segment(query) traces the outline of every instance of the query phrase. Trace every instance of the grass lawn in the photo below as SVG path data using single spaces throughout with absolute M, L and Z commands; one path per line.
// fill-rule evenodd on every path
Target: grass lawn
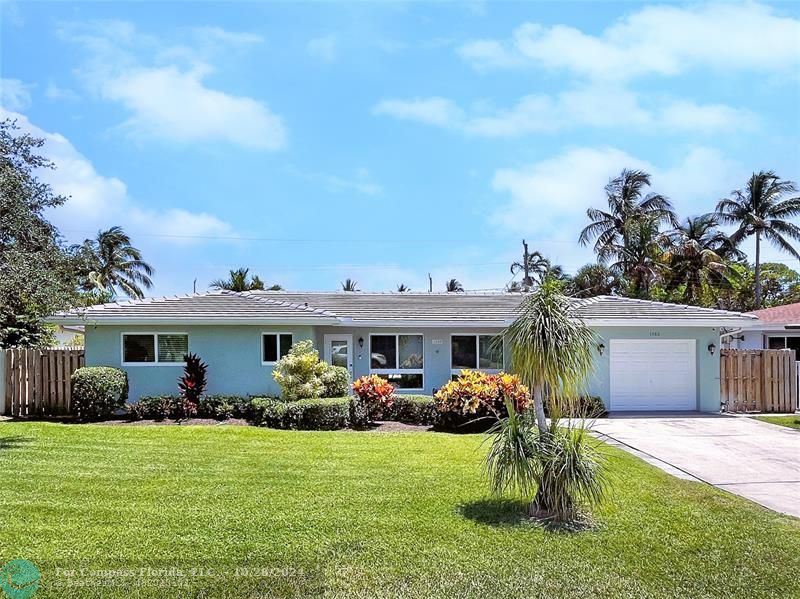
M 794 415 L 772 416 L 758 416 L 755 418 L 761 421 L 779 425 L 796 429 L 800 429 L 800 414 L 796 414 Z
M 607 447 L 614 484 L 612 497 L 597 514 L 599 528 L 578 533 L 551 532 L 521 518 L 521 504 L 495 501 L 488 495 L 481 471 L 481 436 L 423 433 L 290 432 L 247 427 L 128 427 L 0 422 L 0 563 L 15 557 L 32 560 L 42 571 L 42 585 L 34 597 L 267 597 L 328 595 L 334 597 L 706 597 L 743 598 L 800 596 L 800 522 L 710 487 L 673 478 L 620 451 Z

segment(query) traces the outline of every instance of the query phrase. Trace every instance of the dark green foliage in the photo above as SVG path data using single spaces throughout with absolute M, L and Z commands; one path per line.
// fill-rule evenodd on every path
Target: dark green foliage
M 257 275 L 253 275 L 251 279 L 248 275 L 249 268 L 240 268 L 235 270 L 229 270 L 229 279 L 218 279 L 211 282 L 210 287 L 222 290 L 228 290 L 238 292 L 242 292 L 254 290 L 264 290 L 265 286 L 263 282 Z M 279 291 L 283 289 L 281 285 L 274 284 L 267 289 L 273 291 Z
M 349 369 L 342 367 L 328 365 L 324 372 L 320 377 L 324 386 L 323 397 L 342 397 L 346 395 L 350 392 L 350 378 Z
M 72 248 L 80 260 L 79 273 L 82 288 L 86 291 L 98 291 L 115 297 L 119 291 L 132 298 L 144 298 L 144 289 L 150 289 L 152 285 L 151 277 L 155 270 L 143 260 L 140 250 L 132 246 L 130 238 L 118 225 L 107 230 L 98 232 L 95 239 L 86 239 L 82 245 Z
M 430 425 L 436 424 L 439 415 L 433 397 L 428 395 L 402 395 L 398 394 L 393 397 L 393 401 L 391 405 L 383 410 L 383 419 L 411 424 Z
M 254 399 L 249 397 L 220 395 L 205 395 L 200 397 L 195 407 L 195 411 L 190 414 L 199 418 L 212 418 L 218 420 L 225 420 L 231 418 L 242 418 L 249 419 L 253 412 L 252 406 Z M 136 403 L 127 405 L 128 415 L 134 420 L 149 419 L 160 421 L 167 419 L 180 419 L 188 417 L 181 396 L 173 395 L 159 395 L 157 396 L 144 396 Z
M 0 214 L 2 221 L 0 228 L 0 347 L 41 347 L 53 344 L 52 328 L 43 322 L 43 318 L 55 311 L 72 306 L 76 288 L 75 259 L 63 248 L 57 229 L 44 218 L 45 211 L 61 205 L 66 201 L 66 197 L 54 195 L 50 186 L 40 181 L 35 174 L 43 169 L 55 168 L 51 162 L 37 153 L 44 144 L 44 139 L 20 133 L 15 121 L 7 120 L 0 122 Z
M 558 400 L 559 416 L 567 418 L 605 418 L 608 414 L 606 407 L 601 398 L 596 396 L 587 396 L 585 395 L 570 399 L 562 398 Z M 546 415 L 550 417 L 550 402 L 546 402 L 544 406 Z
M 338 398 L 306 399 L 290 402 L 284 402 L 269 398 L 255 398 L 252 403 L 252 423 L 273 428 L 308 430 L 335 430 L 345 428 L 349 425 L 351 397 L 340 397 Z
M 127 374 L 124 370 L 108 367 L 80 367 L 71 376 L 72 394 L 72 405 L 76 415 L 79 419 L 84 421 L 104 419 L 113 416 L 115 411 L 124 408 L 128 395 L 128 383 Z

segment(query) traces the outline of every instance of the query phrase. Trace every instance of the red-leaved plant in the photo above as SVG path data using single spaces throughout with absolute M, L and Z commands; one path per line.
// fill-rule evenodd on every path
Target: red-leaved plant
M 191 353 L 185 356 L 185 363 L 183 376 L 178 381 L 178 386 L 180 391 L 181 401 L 177 407 L 178 415 L 178 420 L 194 416 L 197 412 L 197 408 L 201 397 L 205 392 L 207 384 L 207 379 L 206 375 L 208 366 L 195 354 Z
M 368 417 L 374 419 L 380 417 L 384 409 L 390 408 L 394 402 L 394 398 L 395 387 L 385 379 L 375 374 L 367 376 L 363 376 L 356 380 L 352 384 L 352 388 L 354 392 L 365 406 Z

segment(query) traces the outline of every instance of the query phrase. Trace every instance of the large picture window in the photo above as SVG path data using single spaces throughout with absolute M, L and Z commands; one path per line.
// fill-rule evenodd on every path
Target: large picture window
M 188 334 L 182 333 L 123 333 L 122 338 L 122 364 L 131 365 L 183 364 L 189 351 L 188 344 Z
M 293 343 L 293 335 L 290 333 L 262 333 L 262 364 L 273 364 L 286 355 L 287 355 Z
M 480 370 L 488 372 L 498 372 L 502 370 L 504 362 L 502 338 L 496 335 L 464 334 L 451 335 L 451 374 L 457 375 L 463 370 Z
M 794 349 L 796 353 L 796 357 L 800 360 L 800 336 L 770 336 L 768 339 L 768 349 Z
M 372 334 L 370 338 L 370 372 L 382 375 L 398 388 L 420 390 L 424 388 L 423 378 L 424 372 L 424 340 L 422 335 L 414 334 Z

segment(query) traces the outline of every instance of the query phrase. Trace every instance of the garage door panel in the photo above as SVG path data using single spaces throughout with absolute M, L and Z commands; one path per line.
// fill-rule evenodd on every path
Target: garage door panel
M 678 410 L 696 410 L 696 353 L 694 340 L 638 339 L 611 339 L 610 344 L 610 360 L 611 410 L 617 411 Z

